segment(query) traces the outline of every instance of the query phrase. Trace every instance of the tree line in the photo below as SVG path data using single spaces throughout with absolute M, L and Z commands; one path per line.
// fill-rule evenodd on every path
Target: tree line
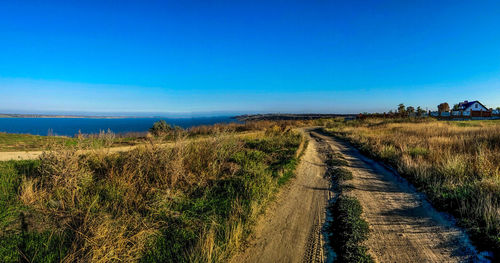
M 427 110 L 425 110 L 420 106 L 415 107 L 411 106 L 406 106 L 402 103 L 400 103 L 395 110 L 390 110 L 389 112 L 377 113 L 369 113 L 365 112 L 359 115 L 365 117 L 398 117 L 425 116 L 425 113 L 427 113 Z M 446 101 L 437 105 L 438 112 L 450 112 L 450 106 Z M 455 104 L 451 110 L 455 111 L 459 110 L 459 104 Z M 500 111 L 500 106 L 495 109 Z

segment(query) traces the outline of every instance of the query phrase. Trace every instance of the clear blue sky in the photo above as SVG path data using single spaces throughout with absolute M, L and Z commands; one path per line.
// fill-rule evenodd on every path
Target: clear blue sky
M 481 101 L 490 108 L 500 106 L 500 1 L 207 1 L 2 1 L 0 7 L 0 112 L 290 112 L 339 112 L 386 111 L 401 103 L 432 108 L 444 100 L 452 104 L 464 99 Z

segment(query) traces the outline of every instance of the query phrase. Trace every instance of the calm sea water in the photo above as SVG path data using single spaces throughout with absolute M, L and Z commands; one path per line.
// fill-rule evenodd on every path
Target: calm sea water
M 163 120 L 172 125 L 176 125 L 185 128 L 200 125 L 209 125 L 217 123 L 222 123 L 237 122 L 237 120 L 226 117 L 198 117 L 196 118 L 132 118 L 110 119 L 80 118 L 0 118 L 0 132 L 17 133 L 40 135 L 47 135 L 51 129 L 53 135 L 73 136 L 79 132 L 87 134 L 110 130 L 115 133 L 138 132 L 143 132 L 148 130 L 156 121 Z

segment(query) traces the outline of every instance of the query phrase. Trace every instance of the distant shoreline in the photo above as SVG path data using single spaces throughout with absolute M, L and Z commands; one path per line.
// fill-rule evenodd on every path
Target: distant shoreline
M 35 114 L 4 114 L 0 113 L 0 118 L 82 118 L 103 119 L 113 119 L 134 118 L 158 118 L 155 116 L 103 116 L 97 116 L 75 115 L 57 115 Z
M 195 126 L 206 125 L 212 125 L 218 123 L 228 123 L 237 122 L 236 120 L 228 116 L 217 117 L 181 118 L 153 117 L 146 117 L 98 116 L 90 117 L 82 115 L 51 115 L 42 117 L 38 116 L 34 117 L 30 114 L 22 117 L 17 117 L 18 115 L 8 115 L 16 117 L 5 118 L 0 118 L 0 131 L 10 133 L 18 133 L 38 135 L 62 135 L 71 137 L 78 133 L 89 134 L 97 134 L 103 131 L 111 130 L 114 134 L 120 134 L 134 132 L 141 132 L 148 131 L 156 121 L 164 120 L 169 124 L 173 126 L 178 126 L 187 129 Z
M 303 120 L 324 118 L 347 117 L 347 118 L 356 116 L 356 114 L 316 114 L 312 113 L 308 114 L 287 114 L 270 113 L 266 114 L 261 114 L 231 115 L 225 116 L 240 121 L 248 121 L 271 120 Z M 202 118 L 211 118 L 216 116 L 179 117 L 177 116 L 110 116 L 81 115 L 67 115 L 59 114 L 61 115 L 39 114 L 10 114 L 0 113 L 0 118 L 54 118 L 67 119 L 71 118 L 76 119 L 125 119 L 129 118 L 134 119 L 145 118 L 143 119 L 155 118 L 159 119 L 163 118 L 168 119 L 179 119 Z
M 203 118 L 209 118 L 222 117 L 220 116 L 198 116 L 190 117 L 192 116 L 187 117 L 171 116 L 106 116 L 84 115 L 61 115 L 39 114 L 6 114 L 0 113 L 0 118 L 62 118 L 60 119 L 67 118 L 74 118 L 97 119 L 125 119 L 129 118 L 134 119 L 141 119 L 139 118 L 148 119 L 182 119 Z M 234 118 L 234 116 L 229 115 L 224 117 Z
M 355 118 L 357 114 L 282 114 L 273 113 L 269 114 L 261 114 L 243 115 L 235 116 L 234 118 L 240 121 L 251 121 L 272 120 L 306 120 L 326 118 L 334 118 L 338 117 L 349 118 Z

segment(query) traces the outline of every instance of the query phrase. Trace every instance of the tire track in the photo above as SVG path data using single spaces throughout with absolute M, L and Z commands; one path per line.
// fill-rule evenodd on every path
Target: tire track
M 330 181 L 324 177 L 325 173 L 324 161 L 317 149 L 321 143 L 309 137 L 309 143 L 296 172 L 296 176 L 280 193 L 276 201 L 268 207 L 267 211 L 256 224 L 255 231 L 246 248 L 232 258 L 230 262 L 324 262 L 324 255 L 322 227 L 325 221 L 326 208 L 330 194 Z
M 358 150 L 346 143 L 328 136 L 313 132 L 314 136 L 319 137 L 335 151 L 341 153 L 350 163 L 349 168 L 355 177 L 348 182 L 354 188 L 347 193 L 356 197 L 363 207 L 363 216 L 370 226 L 371 233 L 366 243 L 370 253 L 377 262 L 489 262 L 485 259 L 478 257 L 477 252 L 471 244 L 465 232 L 460 229 L 446 216 L 436 211 L 428 202 L 423 195 L 416 192 L 406 181 L 376 162 L 360 154 Z

